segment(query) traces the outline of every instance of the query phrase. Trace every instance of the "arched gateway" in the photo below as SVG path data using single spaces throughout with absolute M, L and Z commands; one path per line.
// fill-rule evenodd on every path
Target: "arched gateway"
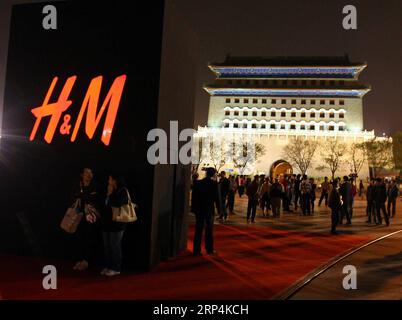
M 281 176 L 293 174 L 293 169 L 291 165 L 287 162 L 284 160 L 278 160 L 272 164 L 270 172 L 270 176 L 274 178 Z

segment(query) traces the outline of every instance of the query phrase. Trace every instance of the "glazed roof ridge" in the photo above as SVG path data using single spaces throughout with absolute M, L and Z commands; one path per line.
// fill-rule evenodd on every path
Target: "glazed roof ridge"
M 351 62 L 348 55 L 340 56 L 270 56 L 266 57 L 252 56 L 235 56 L 227 55 L 224 62 L 218 63 L 211 63 L 208 65 L 219 67 L 242 67 L 265 66 L 295 66 L 293 67 L 302 66 L 350 66 L 365 65 L 365 62 Z

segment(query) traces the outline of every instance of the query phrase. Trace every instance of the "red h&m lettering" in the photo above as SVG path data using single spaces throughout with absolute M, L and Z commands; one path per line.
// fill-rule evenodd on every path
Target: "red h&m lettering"
M 113 129 L 126 79 L 126 75 L 122 75 L 115 79 L 99 111 L 98 106 L 103 77 L 101 76 L 92 79 L 87 91 L 75 124 L 71 139 L 73 143 L 76 139 L 84 115 L 87 111 L 85 126 L 85 131 L 90 140 L 92 139 L 95 132 L 106 109 L 108 108 L 102 134 L 101 140 L 105 145 L 109 145 Z M 58 79 L 57 77 L 54 78 L 45 98 L 43 105 L 30 111 L 36 116 L 36 121 L 30 136 L 31 141 L 35 138 L 38 128 L 43 117 L 51 116 L 45 135 L 45 141 L 50 144 L 60 120 L 62 113 L 66 111 L 72 103 L 68 98 L 77 77 L 73 76 L 68 79 L 65 84 L 57 102 L 49 105 L 49 101 Z M 71 116 L 65 113 L 63 123 L 60 128 L 60 133 L 64 135 L 69 135 L 71 127 L 69 123 Z

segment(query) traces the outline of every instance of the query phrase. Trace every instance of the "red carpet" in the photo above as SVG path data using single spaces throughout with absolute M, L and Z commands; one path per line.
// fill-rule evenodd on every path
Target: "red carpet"
M 45 291 L 42 287 L 41 265 L 30 258 L 1 256 L 0 271 L 0 299 L 149 299 L 268 299 L 291 285 L 306 274 L 336 255 L 360 243 L 367 241 L 369 237 L 350 235 L 334 236 L 278 230 L 268 227 L 218 225 L 214 228 L 216 248 L 219 254 L 215 257 L 204 256 L 194 257 L 187 252 L 174 259 L 162 263 L 150 273 L 128 274 L 111 279 L 103 277 L 94 272 L 81 274 L 72 272 L 71 265 L 64 263 L 53 263 L 58 268 L 58 290 Z M 189 248 L 191 248 L 194 229 L 190 227 L 189 240 Z

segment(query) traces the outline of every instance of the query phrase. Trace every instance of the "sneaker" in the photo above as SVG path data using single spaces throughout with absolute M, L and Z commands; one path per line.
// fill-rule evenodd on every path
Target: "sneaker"
M 121 272 L 112 270 L 107 270 L 105 273 L 105 275 L 110 277 L 118 275 L 120 275 Z
M 110 270 L 106 268 L 104 268 L 101 272 L 100 274 L 102 275 L 106 275 L 106 273 Z
M 86 260 L 82 260 L 84 261 L 81 261 L 79 266 L 77 270 L 80 271 L 84 271 L 88 269 L 88 262 Z

